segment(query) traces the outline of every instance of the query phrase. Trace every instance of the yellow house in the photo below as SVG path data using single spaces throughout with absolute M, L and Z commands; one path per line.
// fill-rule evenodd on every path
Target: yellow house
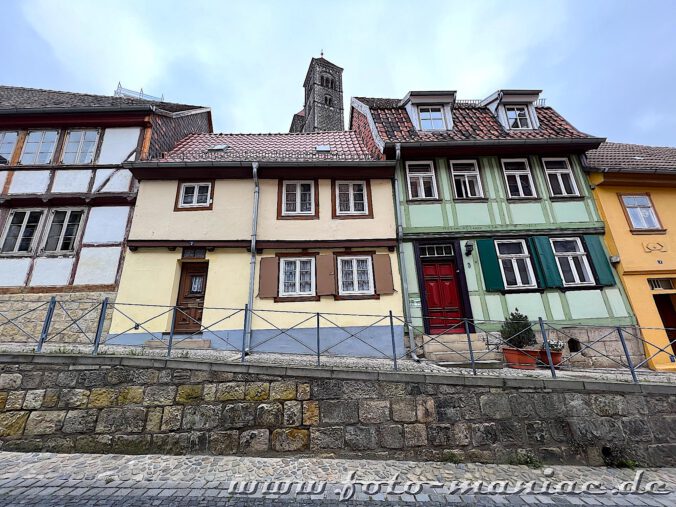
M 213 348 L 249 349 L 259 351 L 313 353 L 318 349 L 327 354 L 392 355 L 393 334 L 397 354 L 403 354 L 403 323 L 388 314 L 403 315 L 396 247 L 396 231 L 392 181 L 395 163 L 374 158 L 354 131 L 297 134 L 195 134 L 187 137 L 162 159 L 128 164 L 139 183 L 139 191 L 108 343 L 141 343 L 149 339 L 197 337 L 210 341 Z
M 676 371 L 676 149 L 604 142 L 598 149 L 589 151 L 586 158 L 590 169 L 589 177 L 598 208 L 606 224 L 606 242 L 637 318 L 645 344 L 646 363 L 654 370 Z

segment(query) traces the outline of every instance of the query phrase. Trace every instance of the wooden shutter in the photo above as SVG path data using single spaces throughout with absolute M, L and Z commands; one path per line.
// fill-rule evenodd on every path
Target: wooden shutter
M 391 294 L 395 293 L 392 272 L 391 263 L 389 254 L 375 254 L 373 257 L 373 266 L 375 286 L 375 290 L 377 294 Z
M 548 237 L 544 236 L 536 236 L 528 239 L 532 251 L 534 255 L 533 263 L 538 279 L 538 286 L 542 288 L 559 288 L 563 287 L 563 281 L 560 275 L 557 262 Z
M 493 239 L 478 239 L 476 243 L 479 254 L 481 267 L 483 275 L 485 287 L 487 291 L 499 291 L 504 290 L 504 284 Z
M 597 281 L 599 285 L 607 286 L 611 286 L 615 285 L 615 280 L 612 268 L 610 264 L 604 247 L 599 236 L 595 235 L 585 235 L 584 240 L 586 244 L 588 253 L 595 270 L 597 277 Z
M 278 296 L 279 264 L 279 259 L 276 257 L 265 257 L 260 259 L 259 276 L 259 287 L 258 298 L 273 298 Z
M 318 296 L 327 295 L 332 295 L 336 294 L 336 262 L 333 254 L 321 254 L 316 257 L 316 291 Z

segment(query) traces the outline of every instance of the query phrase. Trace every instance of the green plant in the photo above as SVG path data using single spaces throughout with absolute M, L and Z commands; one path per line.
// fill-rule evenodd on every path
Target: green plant
M 451 450 L 444 450 L 443 453 L 442 457 L 443 461 L 448 462 L 446 463 L 458 464 L 462 462 L 462 456 L 455 452 Z
M 516 307 L 514 312 L 511 312 L 507 319 L 501 326 L 500 331 L 502 337 L 506 345 L 514 348 L 521 349 L 536 345 L 537 340 L 531 327 L 531 323 L 526 315 L 521 314 Z
M 534 454 L 528 450 L 517 450 L 517 452 L 510 457 L 509 464 L 514 465 L 527 466 L 530 468 L 541 468 L 542 464 L 541 460 Z
M 558 340 L 550 340 L 549 343 L 550 350 L 554 352 L 559 352 L 563 350 L 565 346 L 565 342 Z M 543 350 L 545 348 L 544 344 L 543 342 L 542 346 Z
M 630 457 L 627 450 L 619 445 L 615 444 L 610 444 L 610 445 L 602 447 L 601 454 L 605 465 L 610 467 L 634 469 L 641 465 L 639 462 Z

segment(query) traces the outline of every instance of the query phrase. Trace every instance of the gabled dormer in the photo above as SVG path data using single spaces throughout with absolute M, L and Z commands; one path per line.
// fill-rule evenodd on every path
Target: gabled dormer
M 534 130 L 539 128 L 539 123 L 537 115 L 536 106 L 540 96 L 541 90 L 499 90 L 494 93 L 482 101 L 481 105 L 489 108 L 500 122 L 505 129 L 511 131 Z
M 455 102 L 456 91 L 410 91 L 401 102 L 399 106 L 405 108 L 413 124 L 417 130 L 426 131 L 442 131 L 451 130 L 453 125 L 452 116 L 452 109 Z

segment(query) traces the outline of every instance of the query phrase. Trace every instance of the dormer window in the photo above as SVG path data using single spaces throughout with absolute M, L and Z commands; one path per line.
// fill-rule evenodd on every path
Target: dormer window
M 505 110 L 507 117 L 509 129 L 531 129 L 532 127 L 528 111 L 528 107 L 525 105 L 517 105 L 513 106 L 505 106 Z
M 442 106 L 419 106 L 418 110 L 421 130 L 446 130 L 446 125 Z

